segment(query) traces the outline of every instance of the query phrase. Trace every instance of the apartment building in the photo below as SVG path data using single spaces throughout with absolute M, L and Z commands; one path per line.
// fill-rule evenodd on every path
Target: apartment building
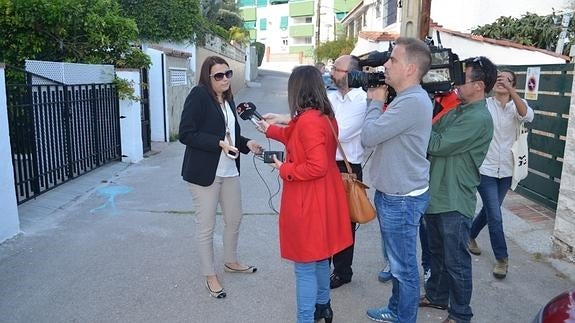
M 348 12 L 362 1 L 358 0 L 237 0 L 238 5 L 245 23 L 245 28 L 249 31 L 251 40 L 265 44 L 267 53 L 271 56 L 286 57 L 297 55 L 302 55 L 306 57 L 313 57 L 314 50 L 318 43 L 334 40 L 342 32 L 341 21 Z

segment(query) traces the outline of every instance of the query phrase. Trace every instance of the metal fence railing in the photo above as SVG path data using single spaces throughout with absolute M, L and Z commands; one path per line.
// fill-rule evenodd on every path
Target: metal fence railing
M 22 203 L 65 182 L 77 177 L 111 161 L 121 159 L 119 102 L 117 92 L 113 84 L 91 84 L 69 85 L 56 83 L 52 84 L 31 85 L 31 73 L 26 73 L 26 84 L 7 84 L 8 119 L 13 161 L 16 192 L 18 203 Z

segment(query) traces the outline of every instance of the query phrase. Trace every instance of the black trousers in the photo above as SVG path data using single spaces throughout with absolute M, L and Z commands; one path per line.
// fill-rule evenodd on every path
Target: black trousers
M 355 237 L 355 233 L 356 223 L 351 222 L 351 226 L 353 241 L 351 245 L 333 256 L 332 260 L 334 268 L 333 273 L 342 278 L 343 279 L 351 279 L 352 275 L 353 275 L 352 266 L 354 250 Z M 350 163 L 351 168 L 353 173 L 355 173 L 358 179 L 362 181 L 362 169 L 361 164 L 354 164 Z M 346 166 L 344 161 L 336 161 L 341 173 L 342 172 L 347 172 Z

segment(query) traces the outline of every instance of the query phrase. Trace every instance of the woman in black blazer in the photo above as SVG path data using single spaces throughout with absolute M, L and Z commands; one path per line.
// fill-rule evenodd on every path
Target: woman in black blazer
M 186 147 L 182 169 L 182 178 L 189 183 L 195 208 L 196 222 L 196 239 L 198 244 L 201 272 L 206 277 L 205 286 L 213 297 L 223 299 L 226 295 L 217 277 L 214 264 L 213 239 L 217 205 L 221 207 L 224 218 L 224 232 L 223 236 L 224 254 L 224 271 L 238 273 L 256 273 L 256 267 L 243 265 L 237 261 L 237 245 L 239 229 L 242 217 L 241 196 L 239 177 L 240 164 L 239 153 L 246 153 L 262 154 L 262 148 L 258 143 L 242 136 L 236 114 L 230 83 L 233 72 L 225 60 L 217 56 L 210 56 L 203 62 L 200 74 L 199 85 L 193 88 L 186 99 L 179 128 L 179 139 Z

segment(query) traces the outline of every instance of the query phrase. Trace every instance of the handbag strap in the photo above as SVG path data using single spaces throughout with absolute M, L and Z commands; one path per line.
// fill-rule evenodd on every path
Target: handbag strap
M 335 139 L 338 145 L 338 149 L 342 155 L 346 166 L 347 171 L 349 174 L 353 174 L 351 167 L 348 161 L 345 153 L 343 149 L 333 126 L 330 119 L 329 119 L 327 115 L 325 115 L 326 118 L 331 129 Z
M 525 122 L 521 122 L 519 126 L 516 131 L 516 141 L 518 140 L 521 134 L 529 132 L 528 131 L 528 130 L 525 126 Z

